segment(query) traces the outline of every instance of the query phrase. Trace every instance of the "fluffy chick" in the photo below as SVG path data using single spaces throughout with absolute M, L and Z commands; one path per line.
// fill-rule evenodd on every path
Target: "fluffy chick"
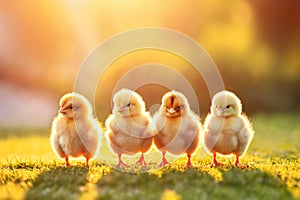
M 210 110 L 211 113 L 206 117 L 204 126 L 205 128 L 204 132 L 203 141 L 204 146 L 208 152 L 213 154 L 213 161 L 211 165 L 213 167 L 224 164 L 218 162 L 216 158 L 216 154 L 219 153 L 223 155 L 235 154 L 236 158 L 235 166 L 242 168 L 247 167 L 239 162 L 239 158 L 244 155 L 254 135 L 254 130 L 253 132 L 252 126 L 246 115 L 242 113 L 242 105 L 240 100 L 234 93 L 227 91 L 221 91 L 214 96 L 212 100 L 212 104 Z
M 143 153 L 140 158 L 136 163 L 143 165 L 147 165 L 144 159 L 144 153 L 148 151 L 152 144 L 153 137 L 153 133 L 150 128 L 150 122 L 151 120 L 149 114 L 145 110 L 145 104 L 142 98 L 139 94 L 134 91 L 127 89 L 122 89 L 114 94 L 113 101 L 114 105 L 113 107 L 112 114 L 107 118 L 106 123 L 107 133 L 105 134 L 107 138 L 109 145 L 116 154 L 118 154 L 119 162 L 117 167 L 123 166 L 124 168 L 129 166 L 123 162 L 121 158 L 122 154 L 133 155 L 139 152 Z
M 190 167 L 192 164 L 190 158 L 191 158 L 191 154 L 195 152 L 198 146 L 199 142 L 199 136 L 202 130 L 202 126 L 197 115 L 191 110 L 187 99 L 182 93 L 175 91 L 170 91 L 164 95 L 162 99 L 162 103 L 158 112 L 154 115 L 153 119 L 153 123 L 155 127 L 157 132 L 154 138 L 154 142 L 156 146 L 162 153 L 162 160 L 158 167 L 162 167 L 169 163 L 165 157 L 166 152 L 178 155 L 183 153 L 187 153 L 188 160 L 185 167 Z
M 50 139 L 52 148 L 59 158 L 64 158 L 66 162 L 66 166 L 70 166 L 69 160 L 69 156 L 75 157 L 84 156 L 86 159 L 86 163 L 87 167 L 90 159 L 93 158 L 98 151 L 101 145 L 102 137 L 102 131 L 97 120 L 93 117 L 92 113 L 92 109 L 90 104 L 88 100 L 83 96 L 79 94 L 75 93 L 68 93 L 63 96 L 60 100 L 60 109 L 57 116 L 53 119 Z

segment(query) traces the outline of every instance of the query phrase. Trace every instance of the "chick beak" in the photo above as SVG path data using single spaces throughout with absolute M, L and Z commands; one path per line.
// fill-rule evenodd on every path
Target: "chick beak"
M 221 116 L 224 114 L 225 110 L 225 108 L 223 109 L 221 108 L 217 110 L 218 115 Z
M 118 110 L 118 112 L 123 112 L 126 108 L 124 105 L 123 107 L 119 107 Z
M 63 108 L 59 108 L 61 109 L 57 112 L 59 113 L 66 114 L 67 113 L 66 109 Z
M 176 111 L 172 108 L 166 110 L 171 114 L 171 115 L 175 113 Z

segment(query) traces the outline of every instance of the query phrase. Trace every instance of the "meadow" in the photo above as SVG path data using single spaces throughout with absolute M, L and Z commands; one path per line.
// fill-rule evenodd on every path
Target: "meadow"
M 90 167 L 86 168 L 83 160 L 71 160 L 71 168 L 66 168 L 63 161 L 58 159 L 52 151 L 49 141 L 49 130 L 12 129 L 1 129 L 0 136 L 0 199 L 115 199 L 230 199 L 300 199 L 300 114 L 257 114 L 251 117 L 256 134 L 247 154 L 240 160 L 249 166 L 245 169 L 238 169 L 233 166 L 234 158 L 219 158 L 227 165 L 223 167 L 213 168 L 209 166 L 211 159 L 210 155 L 202 156 L 196 154 L 192 161 L 195 166 L 189 170 L 184 169 L 185 157 L 175 160 L 171 165 L 161 169 L 154 169 L 159 159 L 159 154 L 154 157 L 147 155 L 146 160 L 150 163 L 147 169 L 135 167 L 131 170 L 120 171 L 110 167 L 117 163 L 117 157 L 109 151 L 105 143 L 100 150 L 101 156 L 90 163 Z M 134 163 L 136 158 L 127 158 L 126 161 Z M 145 170 L 149 172 L 140 173 Z

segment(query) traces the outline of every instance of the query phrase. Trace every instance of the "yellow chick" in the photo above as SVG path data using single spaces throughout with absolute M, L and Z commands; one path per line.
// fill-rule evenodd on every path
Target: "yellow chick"
M 156 129 L 156 134 L 154 137 L 154 143 L 158 149 L 162 152 L 162 160 L 158 167 L 162 167 L 169 163 L 165 157 L 167 151 L 168 152 L 177 155 L 184 153 L 186 153 L 188 158 L 186 165 L 186 167 L 190 167 L 192 164 L 190 158 L 191 158 L 191 154 L 195 152 L 198 146 L 199 142 L 199 136 L 202 130 L 202 126 L 197 115 L 191 110 L 187 99 L 182 93 L 175 91 L 170 91 L 164 95 L 162 99 L 162 103 L 158 112 L 154 115 L 153 119 L 153 123 Z
M 240 168 L 244 168 L 247 166 L 240 163 L 239 158 L 244 155 L 254 135 L 254 130 L 253 132 L 252 126 L 246 115 L 242 113 L 242 105 L 240 100 L 234 93 L 227 91 L 221 91 L 214 96 L 212 100 L 212 104 L 210 110 L 211 113 L 206 117 L 204 126 L 205 128 L 203 138 L 203 145 L 209 153 L 213 153 L 213 161 L 211 165 L 213 167 L 215 167 L 223 164 L 217 161 L 216 157 L 217 153 L 224 155 L 234 154 L 236 156 L 236 160 L 235 165 Z
M 59 158 L 64 158 L 66 162 L 66 166 L 70 166 L 69 160 L 69 156 L 75 157 L 84 156 L 86 159 L 86 163 L 87 167 L 90 159 L 93 158 L 98 151 L 101 145 L 102 139 L 102 131 L 97 120 L 93 117 L 92 113 L 92 109 L 90 104 L 88 100 L 83 96 L 79 94 L 75 93 L 68 93 L 61 98 L 59 103 L 60 105 L 60 109 L 57 116 L 53 119 L 50 139 L 52 148 Z
M 142 98 L 139 94 L 134 91 L 127 89 L 122 89 L 114 95 L 113 100 L 114 105 L 113 107 L 112 114 L 107 118 L 106 123 L 107 132 L 106 133 L 107 141 L 109 145 L 112 149 L 118 156 L 119 161 L 116 167 L 127 167 L 129 166 L 122 161 L 122 154 L 133 155 L 141 152 L 142 154 L 139 160 L 136 162 L 137 164 L 146 165 L 144 158 L 144 153 L 148 151 L 152 144 L 153 137 L 153 133 L 150 128 L 150 122 L 151 120 L 149 114 L 145 110 L 145 104 Z

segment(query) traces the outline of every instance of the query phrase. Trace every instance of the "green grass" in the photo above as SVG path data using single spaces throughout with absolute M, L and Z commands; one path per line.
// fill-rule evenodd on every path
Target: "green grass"
M 241 161 L 249 166 L 247 169 L 237 169 L 231 165 L 235 158 L 219 158 L 227 165 L 223 168 L 209 168 L 210 156 L 201 157 L 199 153 L 192 159 L 195 165 L 194 169 L 184 170 L 184 163 L 187 158 L 180 158 L 171 165 L 163 169 L 155 170 L 155 164 L 159 159 L 159 153 L 153 153 L 145 158 L 151 163 L 148 169 L 153 169 L 146 173 L 132 173 L 140 170 L 137 166 L 127 173 L 109 168 L 109 164 L 115 164 L 117 160 L 116 156 L 110 153 L 104 144 L 101 150 L 101 160 L 95 160 L 90 163 L 90 168 L 84 167 L 84 159 L 72 160 L 73 167 L 69 168 L 64 167 L 64 162 L 56 158 L 50 147 L 48 136 L 48 130 L 20 130 L 16 131 L 6 130 L 0 131 L 0 199 L 113 199 L 273 199 L 300 199 L 300 123 L 300 115 L 266 115 L 262 114 L 251 117 L 256 134 L 248 152 Z M 136 158 L 126 158 L 126 162 L 134 162 Z

